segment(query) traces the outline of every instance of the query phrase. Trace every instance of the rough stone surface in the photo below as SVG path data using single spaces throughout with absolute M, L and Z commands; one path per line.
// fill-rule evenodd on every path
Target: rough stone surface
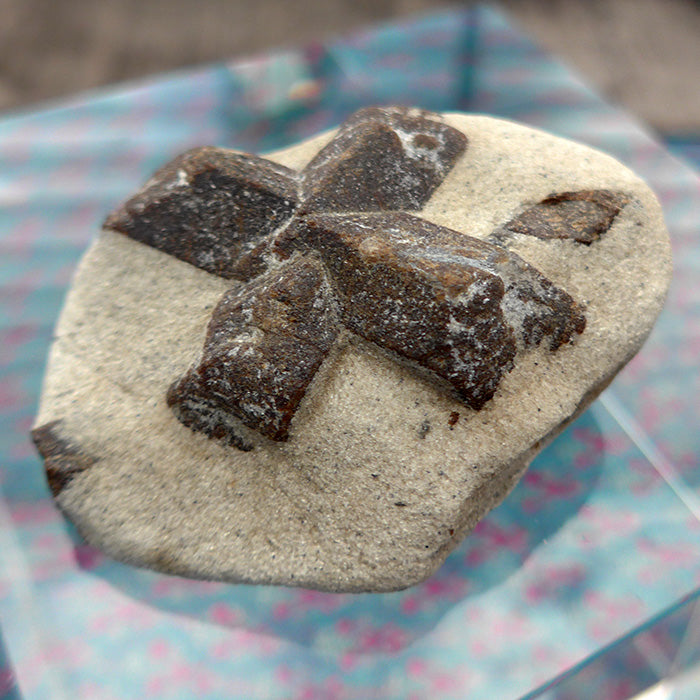
M 622 193 L 603 190 L 587 190 L 575 192 L 565 192 L 551 195 L 506 224 L 505 230 L 539 237 L 545 239 L 555 238 L 570 239 L 589 245 L 600 238 L 611 226 L 615 218 L 629 201 L 628 197 Z
M 199 364 L 171 387 L 168 393 L 168 404 L 175 409 L 182 422 L 213 437 L 227 437 L 229 443 L 244 449 L 251 449 L 236 431 L 232 416 L 274 440 L 287 439 L 291 420 L 310 383 L 338 335 L 338 325 L 329 286 L 320 267 L 306 258 L 273 270 L 251 282 L 241 289 L 235 288 L 225 294 L 215 309 L 207 331 L 203 356 Z
M 208 332 L 202 361 L 171 387 L 167 401 L 183 424 L 245 450 L 253 449 L 241 436 L 234 417 L 272 440 L 286 440 L 293 417 L 311 381 L 341 329 L 330 308 L 339 304 L 344 327 L 447 381 L 468 406 L 479 411 L 493 396 L 504 374 L 512 369 L 518 343 L 535 346 L 548 334 L 552 352 L 584 330 L 582 307 L 507 249 L 428 223 L 401 210 L 421 208 L 466 148 L 467 137 L 429 113 L 409 108 L 366 108 L 353 115 L 299 175 L 256 156 L 234 156 L 213 148 L 190 151 L 163 168 L 134 198 L 106 221 L 106 226 L 220 276 L 229 277 L 233 270 L 252 278 L 270 265 L 276 280 L 276 262 L 297 252 L 320 253 L 322 265 L 313 269 L 312 258 L 288 262 L 283 270 L 285 297 L 293 299 L 292 312 L 279 315 L 278 280 L 270 288 L 267 275 L 252 289 L 232 289 L 218 306 Z M 309 338 L 300 345 L 295 329 L 312 325 L 319 320 L 317 346 Z M 295 215 L 291 203 L 295 179 L 303 182 Z M 305 296 L 311 277 L 319 298 Z M 559 228 L 572 229 L 569 221 L 557 220 Z M 281 216 L 279 193 L 287 188 Z M 587 223 L 584 211 L 574 223 Z M 336 296 L 331 300 L 326 273 Z M 206 249 L 216 242 L 214 255 Z M 229 256 L 222 268 L 223 250 Z
M 107 218 L 105 228 L 112 229 L 219 276 L 244 280 L 263 272 L 264 263 L 261 257 L 266 236 L 289 219 L 298 201 L 296 173 L 270 161 L 217 148 L 205 147 L 186 152 L 159 170 L 140 192 Z
M 502 248 L 406 214 L 350 216 L 319 215 L 306 219 L 304 237 L 320 254 L 336 292 L 344 323 L 349 330 L 428 369 L 449 382 L 466 405 L 478 411 L 494 396 L 503 375 L 512 369 L 519 339 L 526 346 L 537 345 L 545 335 L 551 335 L 550 350 L 555 350 L 585 328 L 585 319 L 578 304 L 516 255 Z
M 68 441 L 61 437 L 61 420 L 56 420 L 32 429 L 32 439 L 38 451 L 43 458 L 48 483 L 54 497 L 58 497 L 61 491 L 70 483 L 73 478 L 93 465 L 96 459 L 81 452 L 82 451 Z
M 264 159 L 218 150 L 234 191 L 256 182 L 271 208 L 270 220 L 257 208 L 257 223 L 222 231 L 221 263 L 209 268 L 196 221 L 186 231 L 162 237 L 178 204 L 164 190 L 181 169 L 174 166 L 122 209 L 136 214 L 112 217 L 81 263 L 56 330 L 35 432 L 59 505 L 89 540 L 115 558 L 176 574 L 230 581 L 298 585 L 333 591 L 382 591 L 403 588 L 428 577 L 475 524 L 511 490 L 535 454 L 590 402 L 640 348 L 662 306 L 670 278 L 670 249 L 658 201 L 635 175 L 605 154 L 522 126 L 490 118 L 389 109 L 358 115 L 337 134 L 326 134 Z M 413 168 L 433 173 L 405 198 L 367 204 L 366 194 L 326 206 L 345 156 L 366 170 L 367 151 L 346 135 L 373 132 L 404 173 Z M 462 144 L 449 158 L 406 162 L 388 133 L 398 125 L 426 150 L 437 133 Z M 154 210 L 167 200 L 158 226 L 147 226 L 134 201 Z M 200 186 L 195 210 L 207 211 L 210 192 Z M 250 215 L 234 193 L 239 219 Z
M 421 208 L 467 146 L 467 137 L 461 132 L 436 119 L 429 112 L 399 108 L 367 108 L 359 111 L 344 123 L 335 139 L 319 152 L 306 168 L 303 175 L 304 207 L 307 211 L 356 211 L 417 210 Z

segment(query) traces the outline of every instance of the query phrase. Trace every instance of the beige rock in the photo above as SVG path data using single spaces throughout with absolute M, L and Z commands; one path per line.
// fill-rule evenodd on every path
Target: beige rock
M 487 117 L 447 114 L 443 119 L 468 137 L 468 146 L 417 216 L 479 239 L 496 241 L 526 261 L 584 309 L 586 328 L 553 352 L 548 342 L 519 348 L 511 371 L 504 374 L 493 397 L 478 410 L 469 407 L 441 384 L 373 343 L 344 329 L 314 378 L 292 419 L 287 441 L 274 441 L 241 423 L 240 432 L 254 449 L 246 452 L 182 425 L 164 400 L 169 387 L 198 360 L 213 309 L 227 289 L 244 283 L 223 279 L 120 233 L 103 230 L 82 259 L 59 321 L 44 384 L 35 438 L 45 460 L 58 505 L 88 540 L 118 560 L 179 575 L 225 581 L 295 585 L 333 591 L 385 591 L 405 588 L 430 576 L 475 524 L 509 493 L 537 452 L 583 410 L 642 346 L 662 306 L 670 278 L 670 246 L 658 202 L 647 186 L 624 166 L 598 151 L 519 125 Z M 625 198 L 607 229 L 589 243 L 553 237 L 541 238 L 506 225 L 554 193 L 593 191 L 621 193 Z M 302 169 L 334 134 L 328 133 L 268 157 L 289 168 Z

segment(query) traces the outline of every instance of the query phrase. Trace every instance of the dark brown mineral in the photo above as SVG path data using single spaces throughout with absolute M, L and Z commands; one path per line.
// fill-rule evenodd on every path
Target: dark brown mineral
M 61 437 L 62 421 L 53 421 L 32 430 L 32 439 L 38 451 L 44 459 L 48 483 L 53 494 L 56 498 L 76 475 L 90 468 L 98 460 L 86 454 L 78 447 Z
M 205 148 L 185 154 L 158 172 L 143 190 L 107 220 L 107 226 L 219 276 L 249 281 L 230 288 L 213 311 L 200 361 L 171 386 L 166 400 L 182 423 L 242 449 L 252 449 L 241 423 L 274 440 L 287 440 L 295 412 L 342 328 L 380 346 L 453 390 L 466 405 L 478 411 L 493 397 L 504 375 L 512 369 L 519 350 L 547 341 L 553 352 L 585 329 L 583 308 L 526 262 L 502 246 L 433 224 L 406 211 L 420 211 L 468 146 L 466 137 L 433 114 L 405 108 L 368 108 L 353 115 L 300 174 L 258 157 Z M 627 200 L 624 196 L 602 191 L 553 195 L 501 228 L 548 237 L 568 237 L 588 243 L 606 229 Z
M 256 156 L 239 154 L 219 148 L 205 147 L 186 152 L 159 170 L 140 192 L 107 218 L 105 227 L 124 234 L 218 276 L 246 280 L 265 270 L 262 258 L 269 234 L 290 218 L 298 203 L 296 172 Z
M 585 190 L 574 192 L 565 192 L 551 195 L 509 222 L 504 226 L 505 230 L 534 236 L 545 239 L 557 238 L 562 239 L 570 239 L 589 245 L 600 238 L 610 227 L 622 208 L 629 202 L 629 198 L 622 193 L 605 190 Z
M 354 114 L 341 128 L 338 134 L 306 167 L 303 174 L 304 210 L 308 212 L 334 211 L 343 212 L 358 212 L 400 210 L 420 210 L 466 148 L 468 140 L 461 132 L 436 119 L 430 113 L 399 108 L 366 108 Z
M 287 438 L 290 422 L 311 381 L 334 342 L 339 330 L 331 293 L 321 268 L 309 260 L 301 259 L 273 270 L 239 288 L 227 291 L 215 309 L 208 327 L 202 360 L 172 386 L 168 394 L 168 402 L 185 424 L 221 437 L 231 430 L 231 415 L 270 438 L 281 441 Z M 241 441 L 236 433 L 235 445 Z
M 519 257 L 502 248 L 404 213 L 359 215 L 317 215 L 307 217 L 305 239 L 321 256 L 340 306 L 343 324 L 351 331 L 426 368 L 449 382 L 466 405 L 478 410 L 493 396 L 503 375 L 512 369 L 519 338 L 524 345 L 539 344 L 545 335 L 551 336 L 550 347 L 555 349 L 585 327 L 585 318 L 571 297 L 553 285 Z

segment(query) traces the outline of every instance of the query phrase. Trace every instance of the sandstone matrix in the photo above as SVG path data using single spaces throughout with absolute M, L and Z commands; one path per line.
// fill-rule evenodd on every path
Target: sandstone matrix
M 387 591 L 405 588 L 429 577 L 482 517 L 509 494 L 537 452 L 588 406 L 641 347 L 660 311 L 671 279 L 670 245 L 658 202 L 647 186 L 624 166 L 599 151 L 516 124 L 482 116 L 388 107 L 362 109 L 337 129 L 263 158 L 212 147 L 187 152 L 164 167 L 136 195 L 113 213 L 81 262 L 58 323 L 33 434 L 56 502 L 89 542 L 127 563 L 194 578 L 307 587 L 332 591 Z

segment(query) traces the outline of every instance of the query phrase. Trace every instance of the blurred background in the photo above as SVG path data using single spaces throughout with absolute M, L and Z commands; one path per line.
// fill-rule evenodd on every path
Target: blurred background
M 80 91 L 195 64 L 236 58 L 340 35 L 361 26 L 457 5 L 453 3 L 427 0 L 298 0 L 104 0 L 92 3 L 82 0 L 0 0 L 0 110 L 13 110 Z M 499 4 L 521 28 L 537 42 L 565 60 L 609 100 L 622 104 L 660 132 L 679 134 L 700 132 L 700 90 L 697 85 L 700 68 L 700 2 L 696 0 L 502 0 Z

